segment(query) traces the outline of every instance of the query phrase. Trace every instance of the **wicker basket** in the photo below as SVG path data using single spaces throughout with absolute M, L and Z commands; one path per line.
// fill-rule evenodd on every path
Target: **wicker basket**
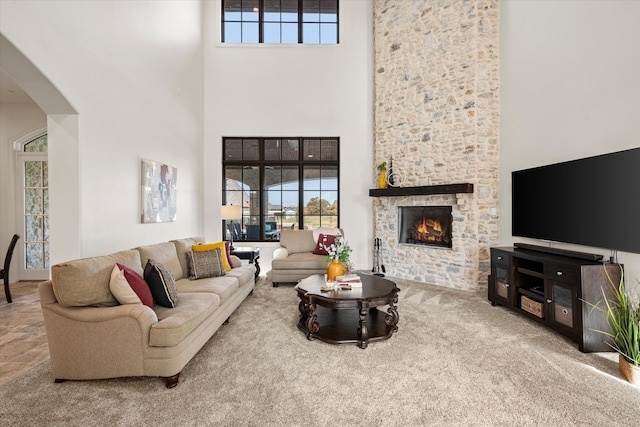
M 523 310 L 528 312 L 539 318 L 544 318 L 544 307 L 543 303 L 530 299 L 525 296 L 521 296 L 521 307 Z

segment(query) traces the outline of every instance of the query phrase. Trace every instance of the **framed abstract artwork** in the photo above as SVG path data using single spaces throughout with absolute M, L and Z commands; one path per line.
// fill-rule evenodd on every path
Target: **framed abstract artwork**
M 142 210 L 141 223 L 147 223 L 172 222 L 177 220 L 177 168 L 152 160 L 142 159 L 142 179 L 141 183 L 142 193 Z

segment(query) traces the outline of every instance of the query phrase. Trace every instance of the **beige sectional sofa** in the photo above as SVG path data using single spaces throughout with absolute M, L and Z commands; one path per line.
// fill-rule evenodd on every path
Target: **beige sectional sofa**
M 51 369 L 55 381 L 96 379 L 135 376 L 159 376 L 165 380 L 167 387 L 175 386 L 182 369 L 255 288 L 254 264 L 242 265 L 238 258 L 231 256 L 232 269 L 222 276 L 189 280 L 188 255 L 193 245 L 203 243 L 202 238 L 188 238 L 122 251 L 109 255 L 72 261 L 51 266 L 52 280 L 39 283 L 39 292 L 51 358 Z M 170 269 L 175 280 L 178 293 L 174 309 L 155 305 L 151 308 L 142 304 L 119 304 L 110 291 L 109 284 L 111 271 L 116 263 L 129 267 L 142 276 L 145 265 L 150 258 Z
M 315 274 L 325 274 L 327 271 L 327 256 L 312 254 L 316 248 L 317 240 L 320 233 L 331 234 L 339 233 L 344 236 L 342 229 L 323 229 L 309 230 L 293 230 L 281 229 L 280 244 L 281 247 L 276 249 L 273 254 L 272 264 L 272 268 L 270 272 L 273 286 L 277 288 L 280 283 L 295 283 L 302 279 Z

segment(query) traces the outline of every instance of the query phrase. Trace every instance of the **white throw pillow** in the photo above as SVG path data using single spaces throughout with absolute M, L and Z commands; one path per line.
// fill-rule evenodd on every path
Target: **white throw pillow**
M 318 227 L 318 228 L 312 230 L 313 234 L 314 241 L 317 245 L 318 239 L 320 234 L 337 236 L 338 235 L 342 235 L 341 230 L 337 228 L 322 227 Z
M 122 272 L 116 264 L 112 271 L 109 286 L 111 292 L 120 304 L 142 304 L 141 300 L 133 290 L 126 279 L 123 270 Z

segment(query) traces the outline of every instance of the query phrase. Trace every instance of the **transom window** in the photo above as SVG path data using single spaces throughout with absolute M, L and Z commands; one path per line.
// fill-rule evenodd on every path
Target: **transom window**
M 313 229 L 319 227 L 339 227 L 339 138 L 306 138 L 302 137 L 262 138 L 248 138 L 224 137 L 223 142 L 223 203 L 227 205 L 242 205 L 242 219 L 225 226 L 226 237 L 233 233 L 233 240 L 262 241 L 279 240 L 282 228 L 299 229 Z
M 250 44 L 260 43 L 273 44 L 338 44 L 338 0 L 222 0 L 222 42 Z

